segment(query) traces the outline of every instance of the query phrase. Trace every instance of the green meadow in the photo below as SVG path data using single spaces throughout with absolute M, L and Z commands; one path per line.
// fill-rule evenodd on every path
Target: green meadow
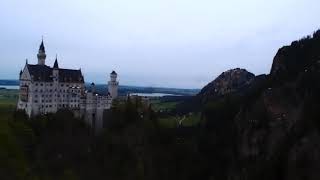
M 15 109 L 18 98 L 18 90 L 0 89 L 0 119 L 7 119 L 7 115 L 8 117 L 14 110 Z

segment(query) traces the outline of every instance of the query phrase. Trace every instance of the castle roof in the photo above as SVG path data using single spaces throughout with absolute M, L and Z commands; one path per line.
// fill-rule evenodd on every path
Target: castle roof
M 33 65 L 27 64 L 27 67 L 30 74 L 34 82 L 35 81 L 53 81 L 52 76 L 52 68 L 48 67 L 50 66 L 42 65 Z
M 27 67 L 31 76 L 33 80 L 34 81 L 38 81 L 53 82 L 53 78 L 52 75 L 53 68 L 50 67 L 45 65 L 33 65 L 27 64 Z M 63 69 L 58 69 L 59 71 L 59 82 L 64 82 L 83 83 L 84 81 L 84 79 L 82 75 L 81 70 Z
M 116 75 L 118 74 L 114 71 L 113 71 L 110 73 Z
M 81 70 L 64 69 L 59 69 L 59 82 L 69 82 L 84 83 L 84 79 L 82 75 Z

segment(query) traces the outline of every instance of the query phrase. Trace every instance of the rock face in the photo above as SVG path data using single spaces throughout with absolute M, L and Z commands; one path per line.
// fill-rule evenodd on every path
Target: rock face
M 198 96 L 208 105 L 203 112 L 207 141 L 204 147 L 211 148 L 205 156 L 211 162 L 217 162 L 213 167 L 221 167 L 222 162 L 227 164 L 220 171 L 213 175 L 212 179 L 253 180 L 258 179 L 266 180 L 273 179 L 277 180 L 320 179 L 320 52 L 320 31 L 316 31 L 313 36 L 302 39 L 280 49 L 275 56 L 270 74 L 257 76 L 240 69 L 231 70 L 221 74 L 219 77 L 202 89 Z M 232 92 L 232 96 L 225 96 Z M 219 162 L 219 156 L 223 159 Z
M 296 78 L 302 72 L 306 69 L 320 62 L 320 29 L 314 33 L 312 37 L 308 36 L 298 41 L 292 42 L 290 46 L 285 46 L 279 49 L 279 50 L 274 58 L 272 66 L 270 73 L 271 77 L 280 81 L 292 80 Z
M 243 168 L 250 169 L 251 173 L 240 170 L 239 177 L 252 177 L 250 179 L 320 179 L 320 122 L 319 124 L 320 115 L 319 111 L 320 107 L 320 67 L 319 63 L 320 57 L 320 35 L 319 31 L 312 37 L 308 37 L 301 40 L 293 42 L 290 46 L 286 46 L 280 49 L 274 59 L 270 75 L 270 81 L 268 87 L 259 92 L 259 96 L 240 108 L 240 110 L 234 119 L 234 123 L 236 127 L 237 156 L 239 160 L 238 164 L 247 163 Z
M 208 178 L 201 179 L 257 180 L 288 180 L 309 179 L 313 180 L 320 179 L 320 56 L 320 30 L 313 35 L 294 42 L 289 46 L 281 47 L 274 58 L 270 74 L 255 76 L 243 69 L 235 69 L 226 71 L 202 89 L 196 97 L 199 101 L 195 101 L 189 104 L 200 107 L 202 112 L 201 131 L 201 141 L 198 146 L 200 154 L 204 157 L 206 166 L 200 169 L 207 169 Z
M 202 89 L 198 95 L 199 98 L 204 102 L 205 102 L 210 99 L 217 98 L 225 95 L 229 93 L 235 93 L 240 91 L 248 87 L 252 82 L 255 77 L 255 75 L 251 73 L 244 69 L 236 68 L 237 69 L 232 69 L 222 73 L 222 74 L 218 76 L 215 80 L 211 82 Z

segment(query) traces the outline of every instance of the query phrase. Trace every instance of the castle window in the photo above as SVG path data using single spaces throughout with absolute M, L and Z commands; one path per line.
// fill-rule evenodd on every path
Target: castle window
M 34 103 L 38 103 L 37 99 L 36 101 L 35 99 Z
M 44 100 L 42 100 L 42 103 L 44 103 Z
M 52 86 L 52 83 L 50 83 L 50 86 Z
M 36 83 L 35 86 L 38 86 L 38 83 Z
M 42 82 L 40 85 L 41 86 L 43 86 Z

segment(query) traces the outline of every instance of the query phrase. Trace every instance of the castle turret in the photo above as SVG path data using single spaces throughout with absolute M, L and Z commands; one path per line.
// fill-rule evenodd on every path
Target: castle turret
M 58 82 L 59 80 L 59 67 L 57 57 L 57 55 L 54 63 L 53 69 L 52 73 L 53 71 L 53 78 L 54 82 Z
M 94 83 L 92 81 L 91 86 L 91 91 L 93 94 L 96 93 L 96 88 Z
M 45 61 L 46 57 L 44 44 L 43 42 L 43 38 L 40 46 L 39 49 L 37 56 L 38 58 L 38 65 L 45 65 Z
M 117 80 L 117 73 L 114 71 L 112 71 L 110 75 L 110 81 L 108 83 L 108 90 L 110 94 L 113 99 L 116 98 L 117 98 L 118 94 L 118 86 L 119 82 Z

